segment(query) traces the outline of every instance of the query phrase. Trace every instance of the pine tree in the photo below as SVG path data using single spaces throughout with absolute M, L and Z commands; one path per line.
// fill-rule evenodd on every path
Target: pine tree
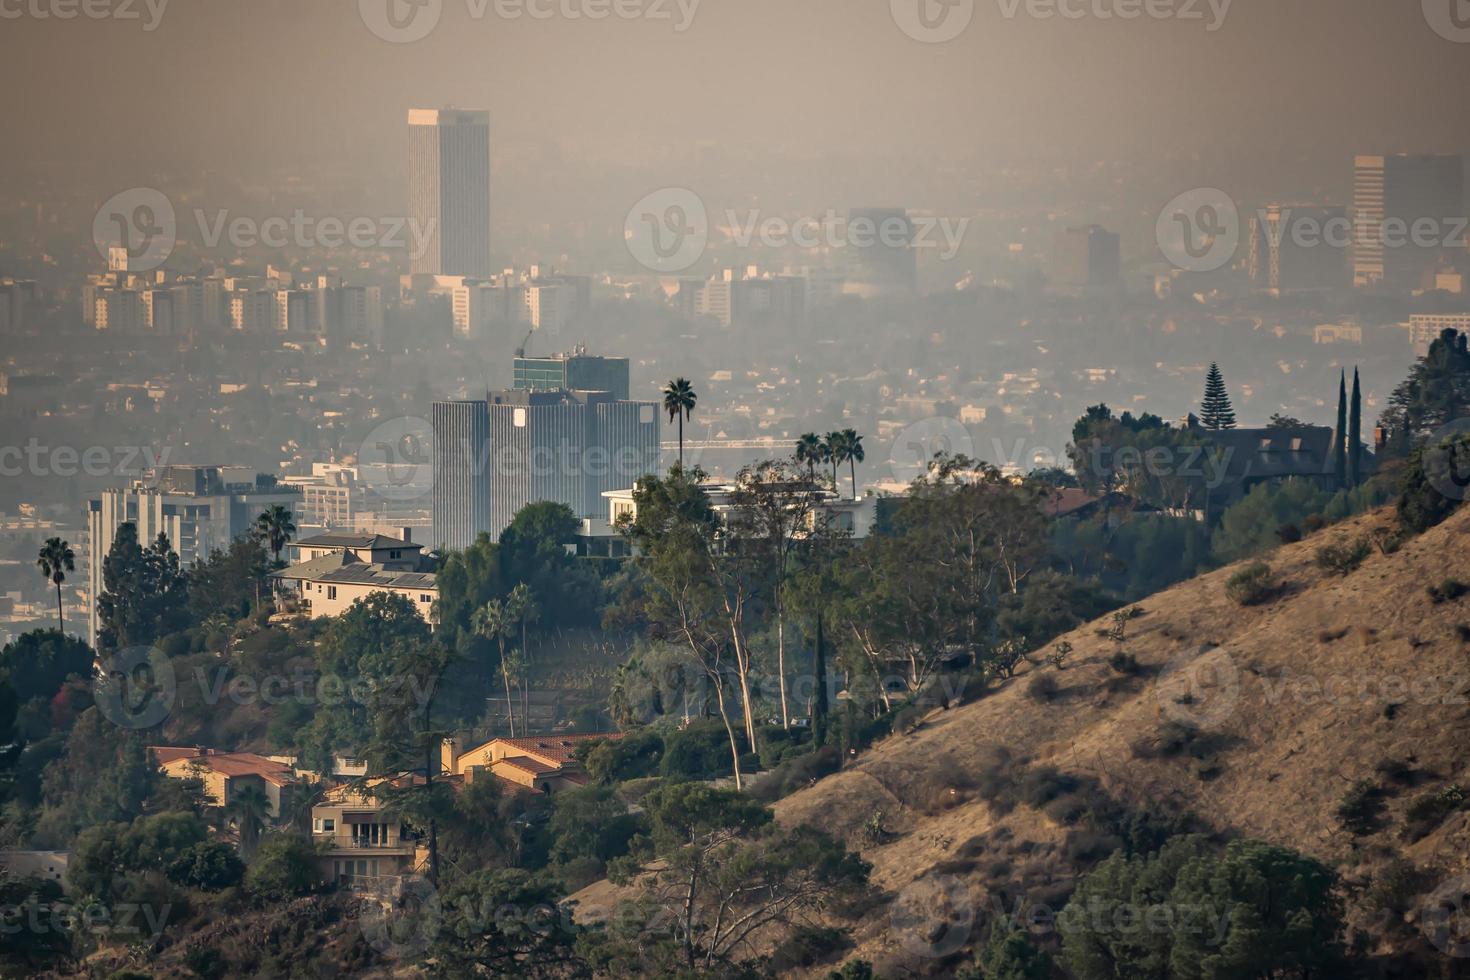
M 1350 406 L 1350 416 L 1348 433 L 1347 462 L 1350 486 L 1357 487 L 1362 480 L 1362 403 L 1358 368 L 1355 369 Z
M 1212 362 L 1207 376 L 1204 396 L 1201 406 L 1200 422 L 1206 429 L 1213 430 L 1234 429 L 1237 423 L 1223 377 L 1216 363 Z
M 1345 377 L 1345 371 L 1340 376 L 1339 396 L 1336 425 L 1334 431 L 1334 453 L 1333 457 L 1335 481 L 1338 488 L 1347 487 L 1347 458 L 1346 454 L 1347 424 L 1347 399 Z

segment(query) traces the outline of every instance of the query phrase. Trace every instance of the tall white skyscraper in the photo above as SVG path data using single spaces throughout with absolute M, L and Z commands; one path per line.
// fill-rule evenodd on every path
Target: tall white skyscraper
M 413 109 L 409 111 L 409 197 L 411 217 L 425 233 L 426 248 L 412 259 L 412 273 L 486 278 L 492 274 L 490 251 L 490 160 L 488 111 L 447 109 Z

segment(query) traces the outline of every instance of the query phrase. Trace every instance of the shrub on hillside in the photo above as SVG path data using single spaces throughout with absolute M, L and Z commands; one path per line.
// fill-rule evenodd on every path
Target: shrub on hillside
M 815 751 L 789 757 L 763 776 L 751 789 L 751 795 L 762 802 L 770 804 L 814 783 L 818 779 L 835 772 L 841 767 L 841 754 L 834 746 L 822 746 Z
M 694 780 L 714 779 L 733 775 L 729 737 L 722 722 L 713 718 L 691 723 L 686 729 L 668 734 L 659 769 L 660 774 L 671 779 Z M 746 747 L 743 731 L 737 729 L 736 738 L 744 756 Z M 742 771 L 748 771 L 742 759 Z
M 1258 605 L 1270 600 L 1279 589 L 1270 565 L 1264 562 L 1253 562 L 1228 577 L 1226 584 L 1226 594 L 1233 601 L 1242 606 Z
M 1371 553 L 1373 547 L 1367 539 L 1360 538 L 1350 542 L 1341 541 L 1322 546 L 1316 551 L 1316 562 L 1319 567 L 1334 574 L 1345 576 L 1356 570 Z
M 1450 814 L 1462 808 L 1466 801 L 1466 791 L 1456 783 L 1417 797 L 1410 804 L 1405 813 L 1404 837 L 1411 842 L 1418 841 L 1438 828 Z
M 1349 789 L 1334 812 L 1341 827 L 1355 836 L 1366 836 L 1380 829 L 1384 806 L 1382 789 L 1372 780 L 1359 780 Z
M 1042 702 L 1052 702 L 1060 693 L 1060 688 L 1054 677 L 1048 673 L 1038 673 L 1028 682 L 1027 693 L 1032 699 Z

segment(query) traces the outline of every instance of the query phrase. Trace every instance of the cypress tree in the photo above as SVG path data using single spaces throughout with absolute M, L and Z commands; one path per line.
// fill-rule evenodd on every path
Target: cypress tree
M 1336 425 L 1334 432 L 1334 474 L 1337 488 L 1347 487 L 1347 459 L 1346 455 L 1347 401 L 1345 371 L 1340 376 L 1339 398 Z
M 1350 486 L 1357 487 L 1362 479 L 1362 459 L 1361 428 L 1362 404 L 1358 369 L 1355 367 L 1350 406 L 1350 418 L 1348 430 L 1348 470 Z
M 1201 404 L 1200 422 L 1206 429 L 1213 430 L 1235 429 L 1236 420 L 1223 377 L 1216 363 L 1212 362 L 1206 380 L 1204 397 Z

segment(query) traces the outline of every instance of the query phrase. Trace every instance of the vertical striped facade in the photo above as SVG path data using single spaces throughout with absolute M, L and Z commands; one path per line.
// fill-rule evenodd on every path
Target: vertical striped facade
M 433 541 L 438 546 L 458 550 L 468 547 L 481 532 L 493 531 L 487 477 L 490 452 L 490 418 L 486 401 L 435 402 L 432 412 L 433 446 L 433 486 L 432 507 Z

